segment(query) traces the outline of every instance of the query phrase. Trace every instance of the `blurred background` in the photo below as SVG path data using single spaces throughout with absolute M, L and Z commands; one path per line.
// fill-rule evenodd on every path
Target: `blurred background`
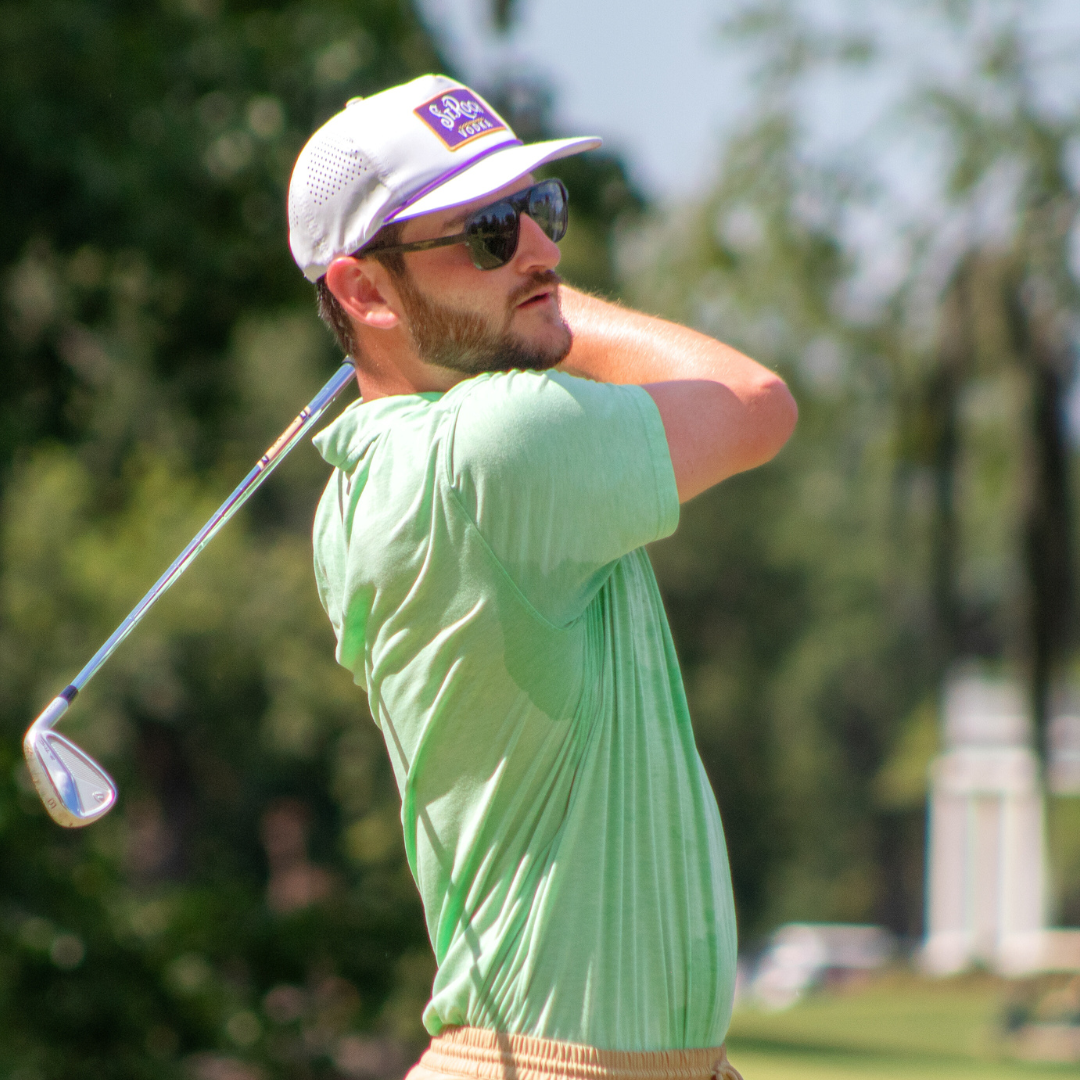
M 561 268 L 570 282 L 713 333 L 782 372 L 801 404 L 799 431 L 777 460 L 688 504 L 678 533 L 652 551 L 683 666 L 700 749 L 724 815 L 740 920 L 744 973 L 730 1047 L 747 1078 L 1074 1075 L 1080 1048 L 1080 750 L 1080 652 L 1076 576 L 1080 234 L 1080 11 L 1071 0 L 668 0 L 75 0 L 0 0 L 0 828 L 0 1076 L 18 1080 L 161 1077 L 225 1080 L 402 1076 L 425 1040 L 419 1019 L 435 969 L 401 843 L 398 800 L 380 736 L 334 650 L 311 576 L 310 519 L 327 471 L 310 446 L 301 447 L 105 667 L 62 726 L 119 780 L 118 810 L 86 831 L 63 832 L 44 815 L 20 758 L 21 736 L 336 366 L 335 352 L 287 248 L 283 199 L 292 162 L 309 133 L 346 101 L 432 70 L 465 77 L 505 112 L 520 135 L 603 134 L 605 150 L 558 163 L 574 207 Z

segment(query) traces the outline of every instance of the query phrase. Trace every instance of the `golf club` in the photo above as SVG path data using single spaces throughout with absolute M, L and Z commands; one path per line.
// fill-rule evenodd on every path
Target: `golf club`
M 22 746 L 33 782 L 50 816 L 60 825 L 70 828 L 85 826 L 105 815 L 116 802 L 118 788 L 104 769 L 66 737 L 52 730 L 78 694 L 158 599 L 175 582 L 208 543 L 312 427 L 356 373 L 352 360 L 347 359 L 311 402 L 298 415 L 72 681 L 47 707 L 28 729 Z

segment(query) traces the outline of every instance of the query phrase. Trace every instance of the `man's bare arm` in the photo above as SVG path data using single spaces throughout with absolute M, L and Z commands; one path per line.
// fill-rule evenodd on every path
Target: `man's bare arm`
M 681 503 L 730 476 L 769 461 L 791 436 L 797 417 L 797 407 L 782 379 L 740 352 L 688 328 L 613 305 L 564 286 L 561 290 L 563 313 L 574 334 L 573 346 L 560 369 L 600 381 L 642 385 L 654 400 L 662 417 Z

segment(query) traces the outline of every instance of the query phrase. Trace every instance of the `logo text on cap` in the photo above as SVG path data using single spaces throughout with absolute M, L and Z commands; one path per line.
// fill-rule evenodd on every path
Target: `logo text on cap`
M 469 90 L 462 88 L 443 92 L 414 110 L 417 116 L 427 124 L 449 150 L 454 151 L 469 142 L 496 130 L 505 129 L 505 125 Z

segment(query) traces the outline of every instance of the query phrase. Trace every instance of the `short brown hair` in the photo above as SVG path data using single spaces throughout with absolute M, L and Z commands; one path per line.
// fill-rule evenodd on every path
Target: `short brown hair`
M 320 318 L 330 329 L 343 353 L 359 361 L 360 348 L 351 319 L 329 288 L 324 274 L 316 282 L 317 310 Z M 383 255 L 378 252 L 379 246 L 390 246 L 399 243 L 404 226 L 404 222 L 395 222 L 381 228 L 372 241 L 353 254 L 357 256 L 370 256 L 378 260 L 394 277 L 401 278 L 407 274 L 407 268 L 402 253 L 396 252 Z

